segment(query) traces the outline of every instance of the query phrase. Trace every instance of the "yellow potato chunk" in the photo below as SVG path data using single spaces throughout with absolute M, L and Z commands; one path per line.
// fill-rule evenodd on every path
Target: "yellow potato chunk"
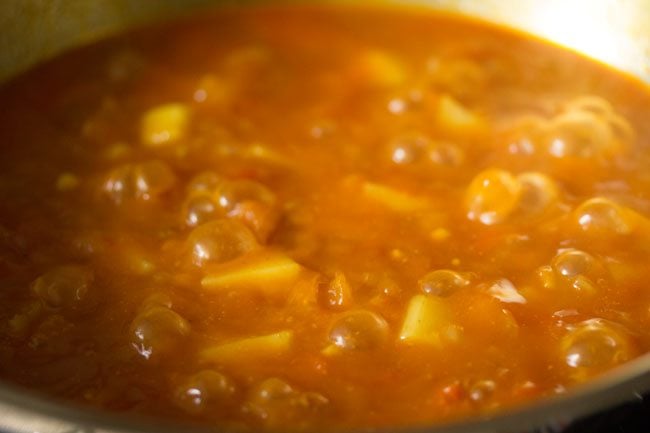
M 407 74 L 403 65 L 396 58 L 385 52 L 377 50 L 370 50 L 363 54 L 359 57 L 357 66 L 360 76 L 367 84 L 377 87 L 392 87 L 402 85 L 407 79 Z
M 288 167 L 295 167 L 295 163 L 288 157 L 260 143 L 254 143 L 243 151 L 243 156 L 250 159 L 264 163 L 267 163 L 272 165 Z
M 417 295 L 410 299 L 399 337 L 401 341 L 408 343 L 425 344 L 436 346 L 441 346 L 446 342 L 457 339 L 458 328 L 451 322 L 451 314 L 445 300 L 440 298 L 424 295 Z
M 439 126 L 449 132 L 474 133 L 480 132 L 485 129 L 486 125 L 485 120 L 477 114 L 464 106 L 459 102 L 450 96 L 444 95 L 439 99 L 436 116 L 436 120 Z
M 401 212 L 411 212 L 425 208 L 428 204 L 426 200 L 394 188 L 373 182 L 365 181 L 362 185 L 362 192 L 365 197 L 394 211 Z
M 253 255 L 247 255 L 214 268 L 202 279 L 201 283 L 203 288 L 210 291 L 241 290 L 249 290 L 256 291 L 269 296 L 276 296 L 280 294 L 286 294 L 298 278 L 302 270 L 301 266 L 290 258 L 280 253 L 267 251 Z
M 247 360 L 265 358 L 272 358 L 284 354 L 290 350 L 294 332 L 287 330 L 271 334 L 245 338 L 225 343 L 207 348 L 201 352 L 200 357 L 204 362 L 229 363 L 236 363 Z
M 143 115 L 141 126 L 141 139 L 144 144 L 153 147 L 165 145 L 175 142 L 184 137 L 189 123 L 190 112 L 187 106 L 177 103 L 170 103 L 152 108 Z

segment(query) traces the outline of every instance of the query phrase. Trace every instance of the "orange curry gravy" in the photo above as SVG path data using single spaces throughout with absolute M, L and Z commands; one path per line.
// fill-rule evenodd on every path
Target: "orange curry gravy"
M 560 393 L 648 350 L 650 346 L 650 207 L 649 94 L 640 84 L 550 45 L 456 17 L 388 10 L 306 7 L 255 8 L 219 11 L 127 34 L 62 56 L 6 84 L 0 91 L 0 216 L 0 375 L 4 379 L 61 399 L 110 410 L 254 429 L 378 427 L 440 422 L 503 410 L 520 402 Z

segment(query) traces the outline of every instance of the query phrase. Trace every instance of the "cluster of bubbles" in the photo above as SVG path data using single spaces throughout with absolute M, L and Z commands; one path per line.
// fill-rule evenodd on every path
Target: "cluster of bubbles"
M 537 172 L 526 172 L 516 175 L 506 170 L 496 169 L 487 169 L 476 175 L 467 188 L 465 194 L 465 206 L 467 210 L 467 215 L 470 220 L 480 222 L 486 225 L 491 225 L 513 220 L 520 220 L 529 221 L 538 219 L 554 208 L 559 203 L 559 189 L 553 180 L 545 174 Z

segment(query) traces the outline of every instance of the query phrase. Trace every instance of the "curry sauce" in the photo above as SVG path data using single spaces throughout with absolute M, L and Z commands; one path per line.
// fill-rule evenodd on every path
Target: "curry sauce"
M 522 35 L 456 16 L 373 8 L 259 6 L 220 10 L 136 31 L 64 54 L 0 87 L 0 378 L 53 397 L 102 409 L 253 430 L 376 427 L 433 424 L 506 410 L 522 403 L 562 393 L 650 349 L 650 168 L 649 93 L 640 83 L 569 52 Z

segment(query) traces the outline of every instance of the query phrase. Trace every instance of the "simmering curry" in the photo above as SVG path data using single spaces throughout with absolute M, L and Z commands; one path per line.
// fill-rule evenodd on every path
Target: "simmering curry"
M 2 86 L 0 95 L 0 378 L 58 398 L 108 410 L 255 430 L 402 426 L 442 422 L 504 410 L 526 401 L 561 393 L 650 349 L 650 166 L 649 93 L 641 84 L 557 47 L 455 16 L 366 8 L 284 6 L 226 9 L 126 34 L 64 55 Z

